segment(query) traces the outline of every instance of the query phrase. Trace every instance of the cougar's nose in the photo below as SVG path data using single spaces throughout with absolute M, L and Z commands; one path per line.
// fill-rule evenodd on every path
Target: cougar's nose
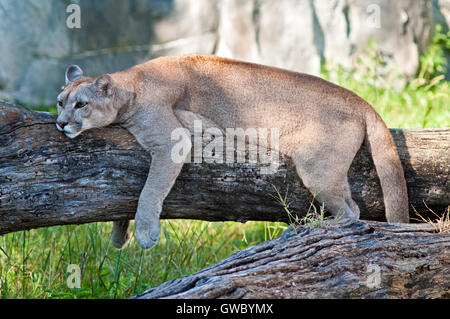
M 69 123 L 67 122 L 57 122 L 57 124 L 61 129 L 65 129 L 63 128 Z

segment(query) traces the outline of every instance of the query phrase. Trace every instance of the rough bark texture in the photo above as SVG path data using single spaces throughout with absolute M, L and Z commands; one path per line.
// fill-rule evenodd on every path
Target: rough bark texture
M 450 232 L 437 234 L 428 233 L 429 225 L 400 224 L 396 225 L 378 222 L 358 222 L 344 227 L 320 228 L 298 228 L 296 232 L 290 230 L 278 238 L 238 252 L 218 263 L 191 275 L 170 281 L 140 294 L 136 298 L 378 298 L 450 298 Z
M 27 229 L 65 224 L 76 224 L 134 218 L 138 197 L 147 175 L 151 159 L 126 130 L 116 126 L 103 129 L 87 131 L 73 141 L 69 139 L 55 129 L 56 116 L 48 113 L 34 112 L 24 108 L 0 102 L 0 234 Z M 289 197 L 292 211 L 301 214 L 308 210 L 312 197 L 302 184 L 288 158 L 282 155 L 280 167 L 274 175 L 259 175 L 259 166 L 247 164 L 186 164 L 174 187 L 164 204 L 162 218 L 187 218 L 214 221 L 244 221 L 251 220 L 286 221 L 287 216 L 281 205 L 270 196 L 275 193 L 271 184 L 276 185 L 283 194 L 289 186 Z M 410 203 L 423 213 L 423 201 L 437 213 L 442 213 L 450 205 L 449 161 L 450 129 L 410 130 L 391 129 L 396 142 L 407 180 Z M 370 155 L 363 146 L 356 156 L 349 173 L 353 197 L 361 209 L 361 218 L 368 220 L 384 220 L 384 210 L 381 189 Z

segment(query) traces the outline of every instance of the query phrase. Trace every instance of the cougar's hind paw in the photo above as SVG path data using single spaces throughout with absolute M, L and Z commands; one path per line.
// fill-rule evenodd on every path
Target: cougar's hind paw
M 113 227 L 112 238 L 111 236 L 112 243 L 115 248 L 120 249 L 124 248 L 128 243 L 130 239 L 130 236 L 128 230 L 129 222 L 130 221 L 127 220 L 123 221 L 118 221 L 114 222 Z
M 130 237 L 128 233 L 123 236 L 120 237 L 118 236 L 117 235 L 112 237 L 112 243 L 115 248 L 120 249 L 124 248 L 128 243 L 130 239 Z

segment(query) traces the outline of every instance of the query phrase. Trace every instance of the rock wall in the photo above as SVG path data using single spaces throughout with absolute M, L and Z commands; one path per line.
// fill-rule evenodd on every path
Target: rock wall
M 399 72 L 407 77 L 414 75 L 418 66 L 418 57 L 426 47 L 436 23 L 441 23 L 448 29 L 450 0 L 194 0 L 45 0 L 0 0 L 0 97 L 32 104 L 52 104 L 63 82 L 64 69 L 70 64 L 79 64 L 90 76 L 116 71 L 158 56 L 191 53 L 213 54 L 262 63 L 318 75 L 322 62 L 331 61 L 348 67 L 352 66 L 354 54 L 364 50 L 370 37 L 374 37 L 380 48 Z M 71 3 L 79 4 L 80 11 L 80 28 L 68 28 L 67 21 L 73 12 L 65 12 Z

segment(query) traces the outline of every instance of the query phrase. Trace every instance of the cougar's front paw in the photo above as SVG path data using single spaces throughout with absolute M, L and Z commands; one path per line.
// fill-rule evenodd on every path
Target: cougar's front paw
M 152 247 L 157 244 L 160 234 L 160 224 L 159 219 L 153 222 L 148 222 L 141 223 L 136 220 L 136 239 L 138 243 L 143 249 L 147 249 Z

